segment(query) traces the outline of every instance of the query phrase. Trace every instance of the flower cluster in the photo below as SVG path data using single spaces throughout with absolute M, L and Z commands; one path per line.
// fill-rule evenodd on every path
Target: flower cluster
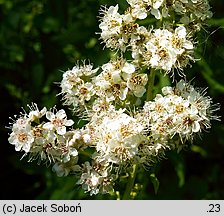
M 89 64 L 88 65 L 80 66 L 79 65 L 75 66 L 71 70 L 65 71 L 67 72 L 63 74 L 63 78 L 60 85 L 61 89 L 61 94 L 63 94 L 64 100 L 66 105 L 71 105 L 75 108 L 79 107 L 77 106 L 86 107 L 88 102 L 89 101 L 90 101 L 92 96 L 94 96 L 95 92 L 93 85 L 91 82 L 91 77 L 96 74 L 96 73 L 98 69 L 99 68 L 93 69 L 93 65 Z
M 131 8 L 130 10 L 133 17 L 137 18 L 138 19 L 145 19 L 148 15 L 150 13 L 157 19 L 165 18 L 170 17 L 172 13 L 174 13 L 179 16 L 179 17 L 178 21 L 186 25 L 187 25 L 191 24 L 200 26 L 201 23 L 212 16 L 212 12 L 209 10 L 211 9 L 208 0 L 127 0 Z
M 96 100 L 99 101 L 96 103 L 106 102 L 123 101 L 129 98 L 139 98 L 143 96 L 146 91 L 145 85 L 147 84 L 148 78 L 147 74 L 139 72 L 133 63 L 128 63 L 124 58 L 119 58 L 119 59 L 111 61 L 101 66 L 100 68 L 92 69 L 93 66 L 89 64 L 82 66 L 77 65 L 71 70 L 66 71 L 63 75 L 63 79 L 60 84 L 61 88 L 61 93 L 65 102 L 63 103 L 66 105 L 72 105 L 75 111 L 82 111 L 84 107 L 87 112 Z M 101 72 L 96 76 L 96 72 L 101 70 Z
M 202 94 L 198 91 L 191 85 L 183 80 L 181 80 L 173 88 L 169 86 L 162 88 L 163 95 L 157 94 L 153 101 L 148 101 L 144 104 L 143 108 L 144 110 L 143 115 L 150 131 L 150 135 L 155 139 L 161 139 L 161 137 L 167 137 L 171 140 L 175 135 L 179 136 L 182 142 L 189 139 L 193 139 L 193 135 L 202 131 L 203 130 L 210 128 L 210 120 L 217 117 L 212 115 L 217 109 L 217 107 L 212 105 L 211 98 Z
M 37 159 L 40 161 L 52 162 L 59 166 L 61 162 L 68 165 L 67 171 L 58 175 L 67 175 L 70 171 L 74 171 L 77 160 L 78 152 L 77 150 L 81 148 L 81 145 L 77 145 L 77 133 L 81 133 L 77 130 L 69 131 L 66 129 L 74 124 L 73 120 L 68 120 L 65 111 L 62 109 L 57 112 L 55 108 L 48 112 L 46 108 L 39 110 L 36 104 L 31 104 L 33 105 L 29 106 L 30 110 L 29 113 L 22 113 L 14 121 L 11 126 L 12 132 L 8 140 L 10 144 L 15 145 L 15 151 L 24 151 L 26 156 L 29 152 L 30 161 Z M 82 136 L 79 136 L 78 140 L 81 140 Z
M 102 31 L 101 34 L 101 38 L 105 43 L 107 48 L 117 49 L 123 52 L 127 50 L 131 51 L 133 60 L 136 65 L 140 67 L 145 66 L 148 68 L 160 69 L 166 72 L 170 71 L 174 68 L 180 69 L 184 68 L 188 64 L 189 60 L 194 60 L 193 55 L 194 47 L 190 37 L 190 32 L 183 25 L 174 29 L 171 28 L 167 29 L 148 29 L 136 23 L 136 18 L 133 14 L 135 10 L 129 10 L 125 14 L 121 15 L 118 12 L 118 5 L 112 6 L 107 10 L 103 10 L 103 17 L 99 26 Z M 139 16 L 141 17 L 145 17 L 147 13 L 143 12 L 138 6 L 135 9 L 142 12 Z M 156 3 L 153 6 L 157 8 L 160 4 Z
M 29 113 L 22 113 L 12 122 L 10 127 L 12 131 L 9 136 L 9 143 L 15 145 L 16 151 L 23 151 L 33 160 L 45 161 L 53 164 L 53 170 L 60 176 L 66 176 L 74 172 L 79 178 L 78 182 L 87 193 L 93 194 L 114 192 L 114 186 L 119 177 L 129 171 L 133 165 L 149 166 L 163 156 L 167 150 L 174 149 L 181 150 L 188 140 L 192 141 L 195 135 L 211 127 L 211 121 L 220 119 L 213 113 L 220 108 L 212 103 L 212 99 L 206 95 L 205 91 L 194 87 L 183 79 L 176 83 L 176 87 L 166 86 L 162 88 L 162 93 L 152 97 L 155 73 L 160 70 L 166 75 L 175 70 L 181 71 L 181 75 L 185 76 L 183 69 L 188 65 L 190 61 L 194 61 L 194 49 L 196 44 L 193 40 L 196 26 L 199 28 L 203 23 L 203 21 L 211 16 L 210 8 L 207 0 L 126 0 L 130 6 L 123 15 L 118 12 L 118 5 L 102 8 L 99 28 L 102 30 L 100 39 L 104 42 L 106 47 L 116 51 L 115 57 L 106 63 L 94 69 L 92 64 L 78 64 L 71 69 L 64 72 L 60 87 L 65 105 L 72 106 L 73 110 L 84 123 L 81 128 L 70 128 L 75 125 L 75 121 L 68 119 L 64 109 L 58 111 L 54 108 L 49 110 L 45 108 L 39 110 L 36 104 L 29 105 Z M 150 15 L 157 24 L 148 29 L 140 24 L 139 20 L 147 19 Z M 79 159 L 83 154 L 90 159 L 81 163 Z M 158 29 L 158 18 L 160 25 Z
M 145 139 L 144 132 L 144 126 L 138 122 L 138 120 L 132 117 L 124 112 L 126 110 L 116 110 L 113 108 L 108 112 L 107 112 L 101 116 L 96 118 L 92 118 L 92 121 L 87 125 L 93 129 L 92 138 L 92 142 L 96 149 L 97 155 L 96 153 L 95 158 L 100 162 L 104 161 L 113 163 L 118 165 L 126 162 L 131 160 L 134 156 L 138 154 L 138 147 L 141 142 Z
M 81 167 L 82 173 L 82 174 L 79 181 L 78 180 L 77 184 L 82 184 L 82 188 L 87 192 L 90 192 L 90 195 L 101 193 L 102 194 L 108 193 L 110 190 L 110 192 L 114 190 L 113 188 L 115 177 L 115 176 L 110 174 L 110 171 L 108 167 L 99 163 L 95 162 L 94 161 L 92 167 L 89 162 L 85 162 L 83 165 L 82 169 Z
M 189 60 L 193 60 L 192 54 L 194 47 L 191 41 L 187 39 L 187 32 L 185 27 L 181 26 L 177 28 L 173 33 L 166 29 L 157 29 L 152 33 L 149 41 L 147 41 L 138 53 L 139 54 L 138 58 L 142 59 L 144 65 L 145 65 L 149 68 L 161 69 L 167 72 L 171 71 L 174 68 L 180 69 L 180 70 L 188 64 Z
M 138 73 L 134 65 L 121 58 L 115 61 L 112 61 L 103 65 L 102 67 L 102 71 L 99 75 L 95 77 L 94 82 L 96 86 L 96 93 L 99 97 L 103 97 L 110 101 L 113 101 L 117 99 L 124 100 L 126 99 L 128 95 L 133 95 L 137 97 L 142 97 L 143 95 L 146 91 L 145 86 L 147 83 L 148 79 L 147 75 L 142 73 Z

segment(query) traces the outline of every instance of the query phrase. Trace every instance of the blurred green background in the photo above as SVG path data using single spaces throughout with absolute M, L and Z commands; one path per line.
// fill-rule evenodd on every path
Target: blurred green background
M 76 186 L 74 176 L 59 178 L 51 171 L 51 167 L 47 167 L 43 164 L 38 166 L 36 162 L 28 163 L 26 158 L 20 160 L 22 153 L 15 152 L 14 147 L 7 142 L 9 130 L 4 127 L 9 125 L 9 117 L 19 113 L 22 107 L 26 107 L 26 103 L 36 102 L 41 109 L 44 105 L 49 108 L 56 104 L 61 107 L 60 96 L 55 96 L 61 91 L 56 83 L 62 79 L 62 72 L 70 68 L 79 61 L 87 59 L 96 66 L 106 63 L 109 58 L 109 50 L 103 50 L 103 45 L 98 39 L 98 12 L 101 5 L 114 5 L 118 3 L 122 9 L 126 6 L 125 1 L 105 0 L 4 0 L 0 0 L 0 56 L 1 124 L 0 128 L 1 138 L 1 178 L 0 199 L 113 199 L 109 196 L 89 196 Z M 222 115 L 222 122 L 213 122 L 211 132 L 203 134 L 201 140 L 199 137 L 194 140 L 197 145 L 183 151 L 179 155 L 175 152 L 168 152 L 167 157 L 158 164 L 155 169 L 156 175 L 160 182 L 160 187 L 156 195 L 147 171 L 137 176 L 136 182 L 143 186 L 136 199 L 224 199 L 224 126 L 223 121 L 224 111 L 224 0 L 214 0 L 210 2 L 214 13 L 213 19 L 209 20 L 207 25 L 197 37 L 200 41 L 197 51 L 200 55 L 201 60 L 186 70 L 188 80 L 194 78 L 193 82 L 198 86 L 208 87 L 208 94 L 214 98 L 214 103 L 221 103 L 221 109 L 218 115 Z

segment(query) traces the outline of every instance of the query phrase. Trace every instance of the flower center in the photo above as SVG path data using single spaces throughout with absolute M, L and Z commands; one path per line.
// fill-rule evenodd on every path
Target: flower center
M 142 78 L 140 76 L 136 76 L 132 78 L 131 77 L 131 82 L 136 85 L 141 85 L 142 83 Z
M 20 133 L 18 136 L 18 140 L 21 142 L 26 142 L 28 139 L 28 137 L 26 133 Z
M 55 127 L 59 127 L 63 126 L 63 122 L 64 122 L 62 119 L 56 118 L 52 121 L 52 123 Z
M 37 127 L 34 127 L 33 130 L 33 135 L 36 137 L 42 137 L 42 129 Z
M 85 95 L 86 95 L 88 91 L 85 87 L 81 87 L 83 88 L 80 88 L 80 94 Z
M 184 108 L 182 104 L 178 104 L 177 106 L 176 104 L 176 111 L 178 114 L 183 112 L 184 110 Z
M 164 58 L 168 57 L 168 53 L 167 50 L 163 49 L 162 48 L 159 52 L 159 56 L 162 58 Z
M 183 122 L 184 125 L 191 126 L 193 124 L 194 120 L 193 121 L 190 117 L 186 117 Z

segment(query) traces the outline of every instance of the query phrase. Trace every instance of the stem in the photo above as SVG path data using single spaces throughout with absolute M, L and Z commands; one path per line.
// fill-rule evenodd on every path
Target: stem
M 152 68 L 151 67 L 150 75 L 149 73 L 148 80 L 148 85 L 146 97 L 146 101 L 149 101 L 153 99 L 153 91 L 155 76 L 156 70 Z
M 81 155 L 91 158 L 92 154 L 87 152 L 83 150 L 78 152 L 79 154 L 80 155 Z
M 130 198 L 130 194 L 131 196 L 132 189 L 134 185 L 135 180 L 137 172 L 137 164 L 134 164 L 133 167 L 133 169 L 129 176 L 127 185 L 123 196 L 123 200 L 129 200 Z

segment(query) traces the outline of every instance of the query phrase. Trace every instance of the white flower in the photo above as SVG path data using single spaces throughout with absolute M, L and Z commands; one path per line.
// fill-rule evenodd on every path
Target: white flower
M 132 54 L 132 58 L 135 58 L 133 59 L 138 60 L 143 52 L 145 48 L 145 42 L 146 44 L 149 40 L 151 35 L 151 31 L 147 30 L 144 26 L 139 26 L 136 30 L 135 34 L 132 35 L 130 41 L 131 48 Z
M 167 30 L 156 29 L 153 34 L 151 38 L 149 40 L 145 45 L 145 51 L 142 55 L 144 64 L 149 67 L 152 67 L 158 69 L 162 69 L 166 71 L 170 71 L 176 60 L 176 55 L 172 47 L 170 41 L 171 36 L 172 38 L 172 33 Z M 149 60 L 148 56 L 150 56 Z
M 122 69 L 121 70 L 126 73 L 129 74 L 131 74 L 135 72 L 135 66 L 132 64 L 131 63 L 125 62 Z
M 193 48 L 194 48 L 192 43 L 187 37 L 187 31 L 185 27 L 181 26 L 181 27 L 176 28 L 174 32 L 169 31 L 166 29 L 155 29 L 144 45 L 144 49 L 142 49 L 139 53 L 143 62 L 143 64 L 149 68 L 161 69 L 165 71 L 166 73 L 170 72 L 174 68 L 181 69 L 188 64 L 189 60 L 193 60 L 192 56 Z
M 108 101 L 112 101 L 125 100 L 127 96 L 128 92 L 128 90 L 127 83 L 125 79 L 135 72 L 135 67 L 132 63 L 128 63 L 126 60 L 121 58 L 107 63 L 102 66 L 102 73 L 95 77 L 94 82 L 95 87 L 96 85 L 96 94 L 100 97 L 104 97 L 104 100 L 108 102 Z
M 67 153 L 63 155 L 63 163 L 66 163 L 70 161 L 71 159 L 71 155 L 73 157 L 77 157 L 78 155 L 78 151 L 74 148 L 70 148 L 72 147 L 68 148 L 68 149 Z
M 87 192 L 90 192 L 90 195 L 96 194 L 95 195 L 99 192 L 99 188 L 98 187 L 100 183 L 100 175 L 90 166 L 89 162 L 85 162 L 83 172 L 80 179 L 77 183 L 78 184 L 82 184 L 82 188 Z
M 97 72 L 99 68 L 93 69 L 93 66 L 90 64 L 86 65 L 81 66 L 81 65 L 74 66 L 72 70 L 68 70 L 63 74 L 63 78 L 61 82 L 61 93 L 63 94 L 63 98 L 66 102 L 64 104 L 68 105 L 72 105 L 77 112 L 77 108 L 78 109 L 82 110 L 82 108 L 87 106 L 87 104 L 95 94 L 94 86 L 92 82 L 92 76 Z
M 139 19 L 143 19 L 147 18 L 147 10 L 145 8 L 141 8 L 137 7 L 133 9 L 132 12 L 132 16 L 138 18 Z
M 30 120 L 27 116 L 28 115 L 23 115 L 25 116 L 21 116 L 16 120 L 15 120 L 13 124 L 11 123 L 9 124 L 12 124 L 12 130 L 15 131 L 23 129 L 28 130 L 30 130 L 31 129 Z
M 31 149 L 30 150 L 30 160 L 40 159 L 40 161 L 45 161 L 49 163 L 55 162 L 55 160 L 60 158 L 60 152 L 58 151 L 57 144 L 57 139 L 56 135 L 53 130 L 44 129 L 42 133 L 39 137 L 35 136 L 35 139 Z
M 158 10 L 162 5 L 164 2 L 164 0 L 127 0 L 127 1 L 130 5 L 132 9 L 131 12 L 132 12 L 132 16 L 139 19 L 145 19 L 147 17 L 147 13 L 151 10 L 151 14 L 155 16 L 156 19 L 160 19 L 160 11 Z
M 100 37 L 106 45 L 107 48 L 115 49 L 119 49 L 124 53 L 129 45 L 129 40 L 135 33 L 139 25 L 135 22 L 135 17 L 133 17 L 133 11 L 127 11 L 125 14 L 121 15 L 118 12 L 118 5 L 115 6 L 112 6 L 107 9 L 106 8 L 101 11 L 103 16 L 100 20 L 101 24 L 100 22 L 99 28 L 103 31 L 100 33 L 101 37 Z
M 173 90 L 174 89 L 170 86 L 166 86 L 162 88 L 162 93 L 165 95 L 169 95 L 174 93 Z
M 127 81 L 127 86 L 132 92 L 133 90 L 133 94 L 137 97 L 142 97 L 143 95 L 146 91 L 145 85 L 147 84 L 148 78 L 147 74 L 132 74 L 132 75 Z
M 101 33 L 101 37 L 106 43 L 108 47 L 116 48 L 114 46 L 114 45 L 111 40 L 113 38 L 119 37 L 119 35 L 121 31 L 122 25 L 122 17 L 118 12 L 118 5 L 114 6 L 110 6 L 108 9 L 102 10 L 103 17 L 101 18 L 101 22 L 99 26 L 99 27 L 102 31 Z
M 144 139 L 143 132 L 144 127 L 135 119 L 124 113 L 120 111 L 115 111 L 110 113 L 106 113 L 102 118 L 100 122 L 91 122 L 94 126 L 94 130 L 92 138 L 94 144 L 95 142 L 97 152 L 99 153 L 98 160 L 101 161 L 101 160 L 118 164 L 124 163 L 134 157 L 138 152 L 138 146 L 142 141 Z
M 41 118 L 46 114 L 47 110 L 47 108 L 45 107 L 41 110 L 38 109 L 37 104 L 33 103 L 30 107 L 29 105 L 30 111 L 28 116 L 30 121 L 36 121 L 34 120 L 39 119 Z
M 116 34 L 120 32 L 120 30 L 122 22 L 122 17 L 118 12 L 118 5 L 114 6 L 111 6 L 107 9 L 104 12 L 103 10 L 103 15 L 104 15 L 101 22 L 99 26 L 99 28 L 103 30 L 101 37 L 103 34 L 103 37 L 108 37 L 107 34 Z
M 173 47 L 175 48 L 175 52 L 178 54 L 181 54 L 186 50 L 184 49 L 189 50 L 193 50 L 193 45 L 191 41 L 187 40 L 187 32 L 185 27 L 183 26 L 179 26 L 181 27 L 176 28 L 171 40 L 172 42 Z
M 81 146 L 81 144 L 79 144 L 79 141 L 81 141 L 82 136 L 77 137 L 79 129 L 78 131 L 78 129 L 74 131 L 73 130 L 71 131 L 66 132 L 63 136 L 57 136 L 57 140 L 56 147 L 59 153 L 60 161 L 64 163 L 66 163 L 72 160 L 74 162 L 75 160 L 78 161 L 78 150 Z M 81 136 L 81 133 L 80 134 Z
M 200 25 L 197 24 L 202 23 L 203 23 L 204 20 L 212 17 L 212 13 L 210 10 L 209 2 L 206 0 L 197 0 L 199 1 L 193 0 L 174 0 L 173 3 L 166 6 L 164 4 L 164 7 L 168 8 L 169 13 L 170 12 L 174 10 L 177 14 L 181 16 L 180 21 L 186 25 L 193 24 L 191 27 L 191 29 L 193 25 L 193 30 L 197 30 L 198 28 L 200 31 Z
M 10 135 L 9 140 L 8 138 L 9 143 L 15 145 L 15 149 L 16 151 L 20 151 L 21 149 L 25 151 L 26 153 L 30 151 L 31 146 L 34 141 L 34 138 L 30 131 L 25 129 L 20 129 L 13 131 Z
M 89 101 L 94 94 L 95 94 L 94 86 L 91 82 L 87 82 L 81 85 L 77 86 L 77 88 L 73 90 L 73 94 L 78 97 L 79 100 L 82 105 L 83 103 L 84 105 L 85 101 Z
M 164 1 L 165 0 L 153 0 L 153 8 L 156 9 L 160 8 Z
M 82 184 L 82 188 L 86 191 L 84 192 L 90 192 L 90 195 L 95 195 L 99 193 L 99 192 L 103 194 L 108 193 L 113 191 L 113 178 L 108 171 L 107 167 L 97 162 L 93 163 L 92 167 L 89 162 L 85 162 L 85 164 L 83 164 L 82 173 L 82 174 L 77 184 Z
M 73 120 L 67 120 L 67 117 L 65 111 L 62 109 L 55 114 L 54 113 L 49 111 L 47 112 L 46 113 L 46 118 L 51 121 L 46 123 L 43 126 L 43 128 L 51 130 L 55 129 L 59 135 L 64 135 L 66 132 L 66 126 L 71 126 L 75 123 L 74 122 Z
M 151 9 L 151 14 L 155 16 L 154 17 L 157 19 L 160 19 L 161 18 L 161 14 L 159 10 L 154 8 Z
M 164 96 L 158 94 L 154 100 L 145 103 L 144 108 L 144 112 L 143 116 L 146 117 L 145 121 L 146 121 L 145 125 L 147 125 L 150 130 L 151 136 L 156 139 L 160 139 L 162 137 L 166 137 L 172 138 L 176 134 L 178 134 L 182 140 L 187 139 L 193 139 L 193 134 L 201 132 L 202 129 L 210 127 L 210 119 L 218 119 L 217 116 L 213 116 L 212 113 L 217 109 L 216 105 L 214 111 L 211 105 L 211 99 L 201 94 L 191 85 L 182 80 L 177 83 L 175 88 L 168 87 L 164 87 L 162 91 L 166 95 Z

